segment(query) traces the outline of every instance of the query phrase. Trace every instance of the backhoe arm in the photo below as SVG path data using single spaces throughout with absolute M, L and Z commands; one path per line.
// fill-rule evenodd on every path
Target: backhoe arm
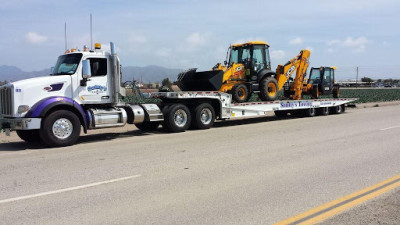
M 284 65 L 278 65 L 276 71 L 276 77 L 278 85 L 280 91 L 286 82 L 293 74 L 296 70 L 296 76 L 292 85 L 294 92 L 292 99 L 296 100 L 301 99 L 303 82 L 306 75 L 306 72 L 309 64 L 310 52 L 309 50 L 301 50 L 299 54 Z

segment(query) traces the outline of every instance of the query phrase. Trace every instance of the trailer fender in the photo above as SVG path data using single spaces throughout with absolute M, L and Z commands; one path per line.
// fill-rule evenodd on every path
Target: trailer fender
M 41 100 L 32 106 L 32 107 L 28 112 L 25 117 L 30 118 L 44 118 L 48 112 L 55 108 L 59 108 L 68 109 L 74 112 L 78 116 L 86 134 L 88 127 L 90 119 L 89 120 L 89 115 L 85 113 L 85 112 L 81 105 L 76 102 L 72 99 L 67 97 L 61 97 L 52 96 L 54 97 L 49 97 Z

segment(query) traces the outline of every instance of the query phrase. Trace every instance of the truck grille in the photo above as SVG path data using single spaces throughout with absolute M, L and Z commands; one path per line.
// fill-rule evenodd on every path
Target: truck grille
M 12 93 L 12 89 L 9 87 L 1 87 L 0 90 L 0 111 L 1 115 L 13 115 L 13 108 Z

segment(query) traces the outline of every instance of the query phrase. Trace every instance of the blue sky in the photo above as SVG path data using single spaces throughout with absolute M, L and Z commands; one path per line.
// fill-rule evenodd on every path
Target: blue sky
M 184 0 L 124 1 L 120 0 L 110 1 L 102 0 L 92 1 L 72 0 L 66 1 L 0 0 L 0 65 L 14 65 L 26 71 L 39 70 L 50 67 L 55 63 L 57 56 L 64 52 L 64 23 L 67 23 L 68 35 L 68 46 L 81 48 L 85 44 L 90 45 L 89 14 L 93 13 L 93 41 L 108 45 L 111 40 L 115 43 L 123 65 L 128 66 L 139 66 L 156 65 L 172 68 L 186 69 L 192 67 L 207 69 L 224 60 L 227 47 L 232 43 L 250 40 L 263 40 L 269 43 L 273 67 L 284 63 L 296 55 L 302 48 L 311 49 L 311 66 L 334 65 L 338 67 L 338 78 L 352 78 L 355 74 L 355 66 L 360 66 L 360 76 L 385 77 L 400 78 L 400 63 L 398 59 L 400 51 L 400 0 L 346 0 L 324 1 L 313 0 L 293 1 L 236 1 Z

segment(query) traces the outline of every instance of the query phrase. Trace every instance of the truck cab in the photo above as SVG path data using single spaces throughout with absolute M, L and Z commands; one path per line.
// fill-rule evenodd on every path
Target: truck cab
M 125 94 L 125 90 L 121 85 L 121 68 L 119 59 L 114 50 L 114 44 L 110 43 L 111 52 L 102 51 L 100 44 L 95 44 L 95 49 L 91 50 L 85 47 L 81 50 L 74 49 L 68 50 L 63 55 L 59 56 L 50 76 L 38 77 L 14 82 L 0 87 L 0 128 L 7 130 L 16 130 L 18 135 L 24 140 L 30 142 L 41 140 L 50 146 L 65 146 L 75 143 L 79 136 L 82 126 L 85 133 L 89 129 L 123 126 L 127 123 L 142 123 L 146 120 L 158 121 L 162 119 L 162 115 L 156 105 L 152 104 L 142 106 L 127 104 L 119 101 Z M 149 116 L 149 111 L 153 116 Z

